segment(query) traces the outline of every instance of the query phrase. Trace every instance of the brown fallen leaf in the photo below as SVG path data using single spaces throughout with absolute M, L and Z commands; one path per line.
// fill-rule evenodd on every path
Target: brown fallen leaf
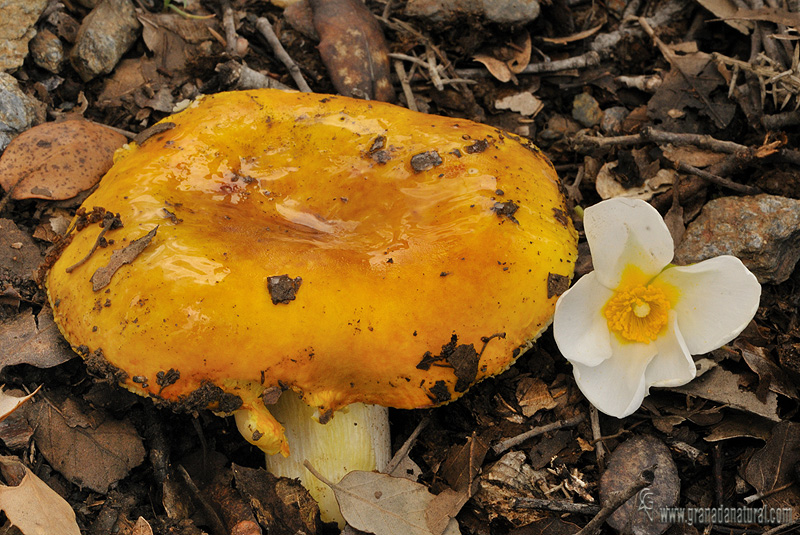
M 307 462 L 306 467 L 333 490 L 343 516 L 349 525 L 357 530 L 384 535 L 454 535 L 459 532 L 457 521 L 451 517 L 441 533 L 432 531 L 426 515 L 429 507 L 436 497 L 423 485 L 404 478 L 397 478 L 376 472 L 356 471 L 348 472 L 338 484 L 327 481 Z M 440 516 L 434 513 L 432 519 L 436 528 L 441 529 Z
M 506 62 L 489 55 L 481 54 L 473 56 L 474 60 L 483 64 L 490 73 L 499 81 L 505 83 L 513 80 L 516 84 L 516 79 L 514 75 Z
M 73 483 L 100 493 L 106 493 L 111 485 L 121 479 L 144 460 L 145 451 L 142 441 L 132 423 L 125 420 L 115 420 L 101 410 L 91 410 L 72 398 L 68 398 L 60 403 L 48 400 L 27 404 L 24 409 L 29 422 L 35 429 L 34 438 L 39 450 L 52 466 Z
M 792 381 L 780 367 L 770 359 L 766 350 L 762 347 L 755 346 L 744 340 L 738 339 L 731 345 L 739 351 L 747 364 L 759 377 L 759 382 L 758 393 L 764 392 L 768 390 L 795 400 L 800 399 L 796 385 Z
M 640 535 L 659 535 L 668 529 L 671 524 L 658 522 L 658 512 L 660 508 L 673 507 L 677 504 L 680 493 L 680 481 L 677 468 L 666 445 L 653 436 L 636 436 L 626 441 L 614 450 L 608 460 L 608 465 L 600 481 L 600 501 L 603 506 L 609 502 L 616 493 L 623 492 L 632 486 L 643 471 L 655 466 L 655 477 L 652 483 L 626 502 L 607 519 L 608 524 L 618 531 L 636 533 Z
M 729 371 L 719 367 L 715 367 L 688 384 L 678 387 L 669 387 L 670 390 L 685 394 L 696 396 L 728 405 L 733 408 L 761 416 L 773 421 L 779 421 L 777 395 L 772 391 L 767 392 L 764 401 L 759 400 L 755 393 L 740 389 L 738 377 Z
M 319 51 L 336 90 L 342 95 L 371 100 L 393 102 L 396 97 L 390 79 L 391 72 L 387 46 L 380 26 L 368 8 L 359 0 L 310 0 L 314 25 L 320 37 Z
M 155 227 L 144 236 L 133 241 L 123 248 L 114 250 L 107 265 L 97 269 L 90 279 L 93 285 L 93 291 L 98 291 L 109 284 L 113 276 L 119 268 L 134 261 L 149 244 L 159 228 Z
M 45 123 L 25 131 L 10 143 L 0 159 L 0 184 L 6 192 L 12 191 L 11 198 L 16 200 L 33 198 L 55 200 L 69 199 L 95 185 L 112 165 L 114 152 L 126 142 L 125 136 L 99 124 L 81 120 L 71 120 L 57 123 Z
M 516 392 L 517 402 L 522 409 L 524 417 L 530 417 L 540 410 L 549 410 L 554 408 L 557 404 L 550 393 L 548 387 L 541 379 L 532 377 L 524 377 L 517 383 Z
M 77 523 L 75 514 L 71 507 L 64 499 L 24 466 L 16 457 L 2 456 L 0 460 L 0 468 L 5 473 L 9 470 L 25 474 L 17 486 L 0 486 L 0 508 L 6 515 L 10 523 L 17 527 L 25 535 L 80 535 L 80 530 Z
M 4 420 L 19 408 L 24 403 L 36 394 L 41 388 L 41 384 L 35 391 L 25 396 L 21 397 L 11 396 L 0 389 L 0 423 Z
M 20 314 L 6 322 L 0 322 L 0 370 L 7 366 L 19 364 L 29 364 L 39 368 L 49 368 L 60 364 L 77 356 L 65 342 L 53 320 L 52 309 L 44 308 L 35 316 L 29 312 Z
M 762 499 L 765 506 L 775 508 L 800 506 L 800 491 L 795 483 L 782 490 L 778 490 L 796 480 L 795 467 L 800 460 L 800 423 L 786 421 L 775 424 L 771 435 L 764 447 L 752 456 L 745 470 L 745 479 L 761 494 L 769 494 Z

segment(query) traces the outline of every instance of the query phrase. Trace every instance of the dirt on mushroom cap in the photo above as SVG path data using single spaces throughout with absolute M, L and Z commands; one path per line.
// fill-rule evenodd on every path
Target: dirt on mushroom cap
M 168 120 L 176 125 L 124 150 L 84 207 L 100 206 L 120 216 L 123 226 L 104 233 L 108 242 L 69 274 L 64 270 L 85 257 L 98 240 L 98 224 L 77 231 L 48 276 L 48 290 L 57 323 L 71 345 L 102 351 L 110 363 L 128 373 L 127 388 L 178 402 L 209 382 L 251 404 L 266 387 L 295 388 L 324 414 L 356 401 L 406 408 L 429 406 L 458 397 L 471 383 L 504 370 L 551 321 L 556 296 L 548 283 L 554 276 L 571 277 L 576 256 L 576 234 L 569 221 L 555 171 L 545 157 L 525 141 L 497 129 L 468 121 L 421 114 L 386 104 L 322 95 L 260 90 L 208 95 Z M 158 226 L 158 232 L 132 262 L 119 266 L 103 289 L 93 292 L 91 278 L 118 251 Z M 172 369 L 180 376 L 165 386 L 155 379 Z M 426 355 L 442 357 L 430 366 L 418 367 Z M 514 205 L 513 213 L 496 207 Z

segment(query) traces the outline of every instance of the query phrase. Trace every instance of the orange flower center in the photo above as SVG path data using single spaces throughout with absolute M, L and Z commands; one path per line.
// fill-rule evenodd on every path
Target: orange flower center
M 627 341 L 649 343 L 657 338 L 667 325 L 670 302 L 663 290 L 653 285 L 638 285 L 618 292 L 606 303 L 603 309 L 603 313 L 607 320 L 609 329 Z

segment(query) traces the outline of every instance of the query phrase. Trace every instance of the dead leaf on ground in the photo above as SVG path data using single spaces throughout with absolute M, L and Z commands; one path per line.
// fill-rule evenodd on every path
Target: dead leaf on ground
M 8 394 L 4 391 L 0 389 L 0 422 L 4 421 L 9 416 L 17 410 L 24 403 L 36 394 L 41 389 L 41 385 L 31 393 L 25 396 L 19 397 Z
M 14 188 L 11 197 L 16 200 L 32 198 L 54 200 L 68 199 L 94 186 L 112 165 L 114 152 L 126 142 L 126 137 L 100 124 L 79 120 L 71 120 L 58 123 L 45 123 L 25 131 L 10 143 L 0 159 L 0 185 L 7 192 Z
M 5 474 L 9 470 L 25 473 L 17 486 L 0 486 L 0 509 L 4 512 L 11 524 L 15 526 L 25 535 L 80 535 L 80 530 L 77 523 L 75 513 L 70 505 L 59 495 L 28 469 L 15 457 L 4 456 L 0 458 L 0 467 Z
M 433 513 L 434 526 L 428 525 L 427 514 L 429 507 L 436 497 L 423 485 L 404 478 L 395 478 L 388 475 L 374 472 L 352 471 L 344 476 L 340 482 L 330 485 L 339 504 L 342 515 L 349 525 L 358 530 L 385 535 L 454 535 L 459 532 L 457 522 L 452 518 L 445 525 L 445 531 L 434 532 L 432 528 L 440 529 L 439 514 Z
M 371 100 L 390 102 L 395 101 L 395 93 L 390 79 L 391 73 L 388 48 L 380 25 L 366 6 L 359 0 L 310 0 L 314 25 L 320 37 L 318 49 L 336 90 L 342 95 Z
M 608 199 L 616 197 L 621 197 L 637 199 L 648 200 L 658 193 L 667 191 L 677 178 L 677 172 L 670 169 L 661 169 L 651 178 L 644 181 L 642 185 L 627 188 L 618 181 L 613 171 L 619 166 L 617 161 L 605 163 L 598 173 L 595 182 L 595 188 L 602 199 Z
M 605 25 L 605 21 L 591 28 L 568 36 L 551 38 L 549 37 L 541 37 L 542 41 L 553 44 L 567 44 L 587 38 L 595 34 Z
M 616 530 L 622 532 L 632 532 L 641 535 L 659 535 L 668 529 L 671 524 L 658 522 L 657 514 L 660 509 L 677 505 L 680 492 L 680 482 L 677 469 L 668 447 L 654 436 L 636 436 L 626 441 L 616 448 L 609 458 L 607 468 L 600 481 L 600 501 L 602 505 L 607 504 L 613 495 L 627 490 L 638 480 L 642 471 L 655 466 L 655 476 L 653 483 L 643 489 L 626 502 L 609 517 L 606 522 Z
M 276 535 L 294 535 L 298 533 L 316 533 L 320 532 L 319 507 L 297 480 L 276 477 L 263 469 L 253 469 L 233 464 L 232 468 L 237 489 L 249 502 L 259 522 L 266 528 L 268 533 Z
M 669 387 L 670 390 L 699 397 L 724 404 L 734 408 L 758 415 L 773 421 L 779 421 L 777 399 L 777 395 L 773 392 L 767 392 L 764 401 L 759 400 L 755 393 L 746 390 L 740 389 L 738 376 L 729 371 L 717 366 L 688 384 L 680 387 Z
M 440 467 L 439 473 L 451 488 L 457 491 L 468 490 L 472 487 L 473 482 L 479 473 L 490 445 L 479 436 L 473 434 L 464 445 L 453 447 Z
M 133 241 L 123 248 L 114 250 L 106 266 L 101 267 L 97 269 L 90 279 L 93 285 L 93 291 L 98 291 L 108 285 L 116 271 L 124 265 L 133 262 L 149 244 L 156 234 L 158 227 L 155 227 L 144 236 Z
M 782 369 L 768 357 L 767 352 L 764 347 L 757 347 L 744 340 L 737 340 L 733 343 L 733 347 L 739 351 L 747 364 L 759 377 L 759 384 L 757 395 L 763 393 L 767 390 L 777 393 L 795 400 L 799 400 L 797 388 Z
M 110 485 L 123 478 L 144 460 L 145 450 L 142 441 L 132 423 L 126 420 L 115 420 L 101 410 L 89 410 L 70 397 L 58 405 L 54 401 L 43 400 L 25 406 L 25 413 L 31 425 L 35 429 L 34 438 L 38 448 L 50 465 L 75 484 L 102 493 L 107 492 Z
M 509 531 L 508 535 L 574 535 L 579 532 L 581 528 L 576 524 L 557 517 L 549 517 L 531 523 L 525 526 Z
M 140 516 L 134 525 L 131 535 L 153 535 L 153 531 L 150 525 L 144 518 Z
M 712 429 L 711 433 L 703 438 L 708 442 L 716 442 L 736 438 L 753 438 L 765 441 L 769 438 L 773 424 L 762 419 L 755 419 L 747 415 L 741 414 L 727 414 L 723 420 Z
M 524 377 L 518 383 L 516 389 L 517 402 L 522 409 L 524 416 L 529 418 L 537 412 L 541 410 L 549 410 L 555 407 L 557 404 L 550 393 L 548 387 L 541 379 L 532 377 Z
M 525 453 L 520 451 L 510 451 L 493 464 L 484 470 L 480 480 L 480 488 L 474 499 L 486 512 L 490 520 L 501 518 L 517 527 L 526 525 L 546 517 L 548 513 L 531 509 L 519 509 L 513 506 L 516 498 L 536 496 L 541 496 L 539 488 L 546 484 L 546 472 L 539 470 L 534 470 L 526 461 Z
M 188 18 L 172 13 L 151 13 L 144 11 L 139 11 L 136 16 L 142 24 L 142 36 L 147 48 L 153 52 L 155 61 L 159 69 L 173 76 L 184 77 L 189 65 L 200 57 L 209 55 L 211 48 L 207 42 L 215 40 L 210 28 L 220 34 L 219 20 L 213 19 Z M 175 86 L 180 85 L 181 80 L 172 80 L 171 84 Z
M 695 167 L 702 168 L 718 163 L 725 159 L 727 155 L 720 153 L 689 146 L 678 146 L 668 145 L 662 148 L 663 156 L 674 163 L 684 163 Z
M 735 1 L 731 0 L 697 0 L 699 4 L 711 12 L 718 18 L 722 19 L 727 24 L 741 33 L 748 36 L 754 28 L 753 22 L 747 21 L 742 21 L 729 19 L 737 14 L 738 7 Z
M 484 65 L 491 75 L 495 77 L 499 81 L 505 83 L 513 80 L 516 84 L 516 80 L 507 63 L 489 55 L 483 54 L 479 54 L 472 57 L 474 60 Z
M 768 493 L 796 480 L 795 467 L 800 460 L 800 423 L 784 421 L 775 425 L 771 435 L 764 447 L 753 455 L 745 470 L 745 479 L 761 494 Z M 792 507 L 797 508 L 800 504 L 800 492 L 796 484 L 785 489 L 768 495 L 762 498 L 764 505 L 775 508 Z
M 522 72 L 528 65 L 530 61 L 532 46 L 530 34 L 526 31 L 522 31 L 515 36 L 510 47 L 512 50 L 511 57 L 507 62 L 510 71 L 515 74 Z
M 697 54 L 675 55 L 671 59 L 674 64 L 655 93 L 647 104 L 647 111 L 650 118 L 661 121 L 663 128 L 678 131 L 685 131 L 695 126 L 686 124 L 684 119 L 688 110 L 694 110 L 710 119 L 719 130 L 729 125 L 736 111 L 736 105 L 727 98 L 726 91 L 716 91 L 727 86 L 725 80 L 719 72 L 710 54 L 696 53 Z
M 53 319 L 52 310 L 48 308 L 43 308 L 36 317 L 30 312 L 22 312 L 7 322 L 0 322 L 0 370 L 7 366 L 22 364 L 29 364 L 38 368 L 49 368 L 63 363 L 76 356 L 62 337 L 58 328 Z

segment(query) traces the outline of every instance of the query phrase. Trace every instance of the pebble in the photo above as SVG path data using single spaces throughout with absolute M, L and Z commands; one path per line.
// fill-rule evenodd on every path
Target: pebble
M 603 118 L 603 113 L 597 101 L 591 95 L 582 92 L 576 96 L 573 102 L 572 117 L 583 126 L 589 128 L 600 124 Z
M 0 71 L 12 71 L 20 67 L 28 53 L 28 43 L 37 34 L 34 25 L 48 4 L 48 0 L 5 0 L 0 3 L 0 12 L 2 12 L 2 21 L 0 25 Z
M 131 0 L 104 0 L 85 17 L 78 32 L 76 43 L 70 54 L 70 61 L 83 80 L 88 81 L 101 74 L 106 74 L 112 71 L 122 56 L 133 44 L 137 39 L 141 26 L 138 20 Z
M 622 131 L 623 122 L 629 113 L 627 108 L 620 106 L 616 106 L 604 110 L 600 126 L 603 133 L 611 135 L 619 135 Z
M 20 88 L 15 78 L 6 73 L 0 72 L 0 151 L 4 150 L 13 138 L 30 127 L 37 122 L 37 103 L 25 95 Z
M 470 1 L 460 0 L 409 0 L 406 5 L 405 10 L 406 15 L 425 19 L 432 23 L 438 24 L 446 22 L 453 22 L 460 19 L 474 17 L 483 18 L 491 22 L 502 24 L 519 24 L 528 23 L 536 19 L 540 12 L 540 6 L 538 0 L 474 0 Z
M 30 52 L 35 63 L 39 66 L 55 74 L 59 72 L 62 64 L 65 58 L 64 53 L 64 48 L 59 38 L 49 30 L 45 29 L 37 34 L 30 42 Z
M 762 194 L 754 196 L 718 198 L 706 204 L 698 218 L 689 225 L 682 241 L 676 251 L 675 264 L 690 264 L 720 255 L 735 255 L 756 275 L 760 283 L 780 283 L 788 279 L 800 257 L 800 200 Z

